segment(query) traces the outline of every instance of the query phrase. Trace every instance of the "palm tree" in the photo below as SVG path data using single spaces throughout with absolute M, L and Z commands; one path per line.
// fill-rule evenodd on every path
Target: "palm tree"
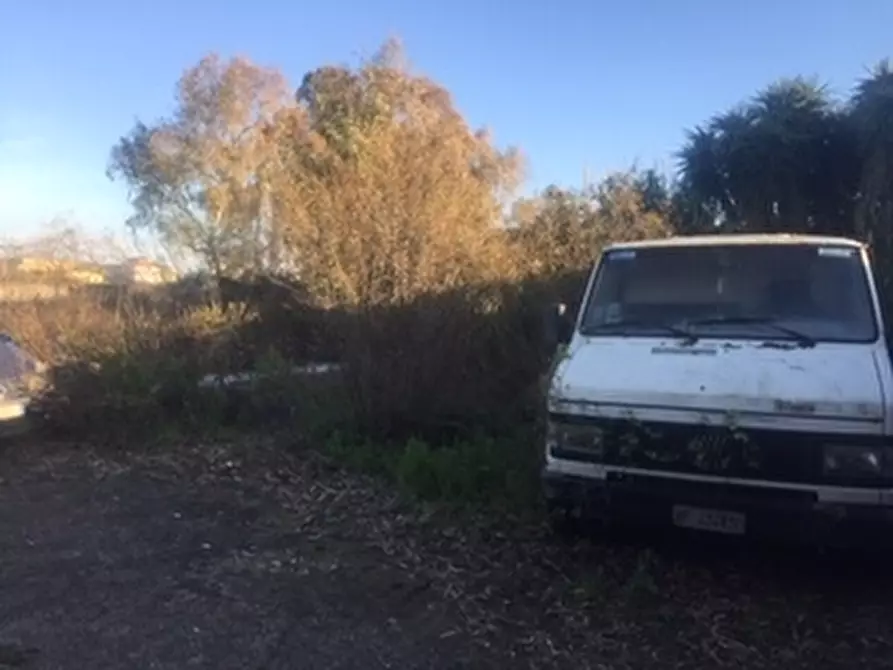
M 725 176 L 725 170 L 720 158 L 720 140 L 713 128 L 699 126 L 687 133 L 687 142 L 678 155 L 678 186 L 675 196 L 675 209 L 680 220 L 676 227 L 694 232 L 710 229 L 722 216 L 728 217 L 734 210 L 734 203 L 728 191 Z
M 824 87 L 811 80 L 797 78 L 777 82 L 758 94 L 747 104 L 715 117 L 706 125 L 688 133 L 687 142 L 679 154 L 680 185 L 684 200 L 695 212 L 708 213 L 727 230 L 780 231 L 827 231 L 840 224 L 842 211 L 852 199 L 851 189 L 844 188 L 838 166 L 848 166 L 852 162 L 839 158 L 848 146 L 840 140 L 844 135 L 845 118 Z
M 858 83 L 851 100 L 850 115 L 857 144 L 861 167 L 858 184 L 858 199 L 855 213 L 856 233 L 871 243 L 876 260 L 879 284 L 888 306 L 893 307 L 893 228 L 893 68 L 888 60 L 878 64 L 869 76 Z
M 889 61 L 883 61 L 875 67 L 871 75 L 858 83 L 851 101 L 851 117 L 856 138 L 861 166 L 858 189 L 857 232 L 876 241 L 878 236 L 890 230 L 893 223 L 893 69 Z

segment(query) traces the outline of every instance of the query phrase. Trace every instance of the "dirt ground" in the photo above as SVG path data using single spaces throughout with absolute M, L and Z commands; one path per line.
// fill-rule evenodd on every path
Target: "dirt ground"
M 705 549 L 690 537 L 671 545 L 584 540 L 573 545 L 557 543 L 543 527 L 505 520 L 457 520 L 439 511 L 407 505 L 378 483 L 333 468 L 309 452 L 290 452 L 261 440 L 223 444 L 187 444 L 140 455 L 113 454 L 74 444 L 18 444 L 0 450 L 0 668 L 260 668 L 652 668 L 893 668 L 893 571 L 872 561 L 822 559 L 811 553 L 724 547 Z

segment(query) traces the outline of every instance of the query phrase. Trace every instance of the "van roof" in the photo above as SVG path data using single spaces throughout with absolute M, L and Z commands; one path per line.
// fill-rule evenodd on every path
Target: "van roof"
M 866 245 L 859 241 L 843 237 L 800 234 L 764 233 L 762 234 L 725 234 L 678 236 L 630 242 L 616 243 L 608 246 L 605 250 L 677 247 L 686 247 L 732 245 L 767 245 L 803 244 L 821 246 L 844 246 L 862 248 Z

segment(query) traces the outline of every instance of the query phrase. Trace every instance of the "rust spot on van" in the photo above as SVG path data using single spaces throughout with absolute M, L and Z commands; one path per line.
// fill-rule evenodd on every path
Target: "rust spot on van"
M 761 343 L 758 348 L 783 350 L 788 351 L 800 348 L 800 345 L 794 343 L 768 340 Z

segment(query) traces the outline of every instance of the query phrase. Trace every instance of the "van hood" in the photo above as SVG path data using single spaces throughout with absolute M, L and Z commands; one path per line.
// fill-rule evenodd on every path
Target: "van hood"
M 557 367 L 551 395 L 562 400 L 631 409 L 681 410 L 759 415 L 774 421 L 785 416 L 803 419 L 834 419 L 877 424 L 880 431 L 884 417 L 884 404 L 874 345 L 821 343 L 811 348 L 788 347 L 786 343 L 772 343 L 702 340 L 693 345 L 653 338 L 575 338 L 575 342 Z

